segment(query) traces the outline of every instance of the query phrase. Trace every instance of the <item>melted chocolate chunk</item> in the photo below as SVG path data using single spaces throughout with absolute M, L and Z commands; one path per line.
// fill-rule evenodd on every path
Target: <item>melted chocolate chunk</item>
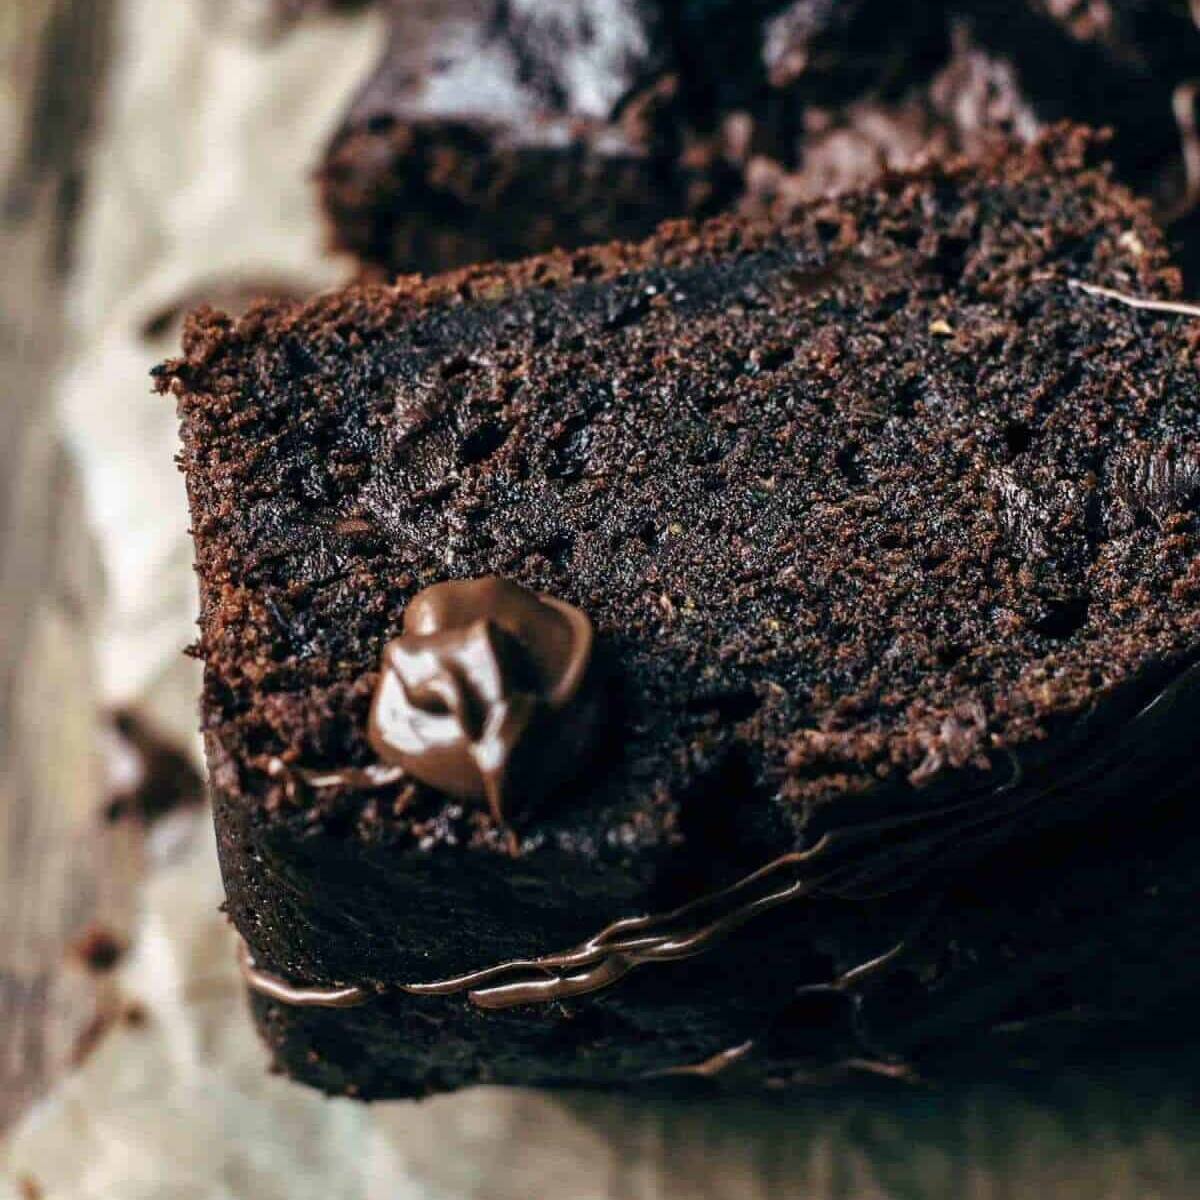
M 458 799 L 486 800 L 496 821 L 503 822 L 513 808 L 525 809 L 580 768 L 597 715 L 594 695 L 585 686 L 592 653 L 593 632 L 590 620 L 576 607 L 495 577 L 438 584 L 417 595 L 406 610 L 403 635 L 387 644 L 370 720 L 370 743 L 383 762 L 401 766 L 417 779 Z M 535 740 L 539 743 L 536 756 L 526 749 Z

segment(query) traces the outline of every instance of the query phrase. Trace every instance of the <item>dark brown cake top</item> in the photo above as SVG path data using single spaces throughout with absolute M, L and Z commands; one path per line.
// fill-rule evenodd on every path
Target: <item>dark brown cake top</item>
M 1064 132 L 1044 145 L 975 167 L 931 168 L 801 212 L 786 229 L 731 220 L 667 227 L 654 240 L 331 295 L 307 306 L 267 305 L 236 323 L 209 311 L 192 319 L 184 356 L 160 374 L 179 397 L 202 587 L 207 731 L 228 760 L 241 760 L 248 800 L 289 820 L 349 820 L 364 833 L 460 840 L 491 835 L 420 788 L 312 800 L 297 811 L 254 765 L 275 756 L 314 767 L 370 761 L 364 732 L 380 654 L 415 592 L 440 580 L 496 574 L 583 608 L 597 624 L 597 652 L 618 678 L 621 732 L 568 805 L 554 805 L 529 837 L 583 840 L 599 854 L 682 836 L 709 840 L 719 853 L 786 841 L 797 824 L 863 804 L 901 808 L 942 777 L 1003 780 L 1010 752 L 1037 746 L 1107 697 L 1152 684 L 1199 649 L 1197 378 L 1192 324 L 1081 294 L 1068 285 L 1082 279 L 1145 294 L 1174 294 L 1179 284 L 1145 209 L 1085 162 L 1086 137 Z

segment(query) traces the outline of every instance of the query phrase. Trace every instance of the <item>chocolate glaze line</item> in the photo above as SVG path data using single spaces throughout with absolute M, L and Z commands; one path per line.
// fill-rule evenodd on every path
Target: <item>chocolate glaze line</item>
M 911 934 L 889 951 L 847 970 L 831 983 L 813 985 L 799 989 L 797 995 L 816 992 L 824 993 L 831 992 L 854 995 L 854 988 L 886 972 L 907 950 L 913 935 Z M 753 1055 L 758 1046 L 758 1039 L 751 1039 L 720 1052 L 696 1064 L 668 1068 L 647 1073 L 643 1078 L 648 1079 L 683 1077 L 715 1078 Z M 928 914 L 919 921 L 917 928 L 923 927 Z
M 873 855 L 839 864 L 836 855 L 843 848 L 853 850 L 866 836 L 951 819 L 935 836 L 916 842 L 918 849 L 959 836 L 980 822 L 969 819 L 986 801 L 978 799 L 922 813 L 875 822 L 825 835 L 810 849 L 783 855 L 729 887 L 664 914 L 621 919 L 573 949 L 526 960 L 515 960 L 456 977 L 429 983 L 401 985 L 403 991 L 416 995 L 452 995 L 466 992 L 472 1005 L 489 1010 L 569 999 L 611 986 L 639 966 L 692 958 L 706 951 L 755 918 L 779 906 L 809 895 L 852 896 L 873 879 Z M 1027 796 L 1001 814 L 990 813 L 986 819 L 1010 817 L 1036 800 Z M 807 874 L 803 868 L 816 866 L 817 870 Z
M 454 995 L 467 991 L 469 1000 L 481 1009 L 501 1009 L 528 1003 L 543 1003 L 585 994 L 612 985 L 638 965 L 689 958 L 702 953 L 734 930 L 775 907 L 818 890 L 821 884 L 837 878 L 836 868 L 810 880 L 799 876 L 759 895 L 755 891 L 795 867 L 831 854 L 850 833 L 861 834 L 929 819 L 929 814 L 872 823 L 851 831 L 826 835 L 810 850 L 785 854 L 729 887 L 666 913 L 618 920 L 575 949 L 528 960 L 515 960 L 443 981 L 398 986 L 399 990 L 414 995 Z M 373 993 L 358 986 L 335 988 L 295 985 L 257 967 L 245 941 L 239 945 L 239 965 L 246 982 L 258 992 L 282 1003 L 300 1007 L 353 1007 L 369 1001 Z M 955 805 L 946 812 L 972 806 Z
M 871 1059 L 860 1056 L 852 1056 L 815 1070 L 791 1071 L 784 1075 L 772 1075 L 763 1080 L 767 1088 L 778 1088 L 802 1085 L 825 1086 L 845 1079 L 858 1072 L 900 1082 L 915 1083 L 920 1081 L 913 1068 L 908 1062 Z M 641 1076 L 644 1081 L 689 1077 L 717 1080 L 732 1067 L 752 1060 L 755 1043 L 749 1042 L 719 1053 L 699 1064 L 676 1068 L 671 1068 Z
M 889 887 L 879 885 L 889 873 L 886 854 L 881 868 L 873 856 L 836 866 L 837 851 L 854 849 L 867 837 L 930 825 L 934 828 L 906 846 L 906 863 L 951 839 L 959 842 L 980 828 L 1004 824 L 1057 789 L 1051 788 L 1023 795 L 996 811 L 994 794 L 910 815 L 864 823 L 824 835 L 811 849 L 782 855 L 729 887 L 665 913 L 618 920 L 574 949 L 526 960 L 514 960 L 445 980 L 397 986 L 407 994 L 446 996 L 466 993 L 471 1004 L 487 1011 L 563 1000 L 611 987 L 638 966 L 699 956 L 737 929 L 769 910 L 807 895 L 853 896 L 874 894 L 863 890 L 869 883 L 885 895 L 912 880 L 906 871 Z M 302 1006 L 347 1007 L 366 1002 L 371 995 L 363 989 L 302 988 L 254 969 L 247 950 L 243 972 L 255 989 L 283 1003 Z M 817 986 L 838 990 L 887 964 L 902 948 L 898 948 L 852 971 L 833 984 Z M 808 878 L 795 872 L 798 867 L 829 864 L 827 869 Z
M 501 1009 L 529 1003 L 544 1003 L 599 990 L 619 981 L 637 965 L 673 961 L 698 956 L 739 927 L 775 907 L 828 887 L 831 895 L 838 878 L 854 868 L 833 866 L 821 876 L 788 878 L 777 888 L 760 891 L 790 869 L 812 862 L 823 862 L 842 846 L 854 846 L 865 836 L 976 808 L 979 800 L 911 816 L 879 821 L 825 835 L 812 849 L 781 856 L 729 887 L 666 913 L 618 920 L 573 950 L 526 960 L 515 960 L 446 980 L 397 986 L 407 994 L 447 996 L 467 992 L 469 1001 L 481 1009 Z M 282 1003 L 300 1007 L 351 1007 L 367 1002 L 374 993 L 360 987 L 328 988 L 294 985 L 257 967 L 244 941 L 238 951 L 243 976 L 253 989 Z M 883 961 L 875 960 L 865 966 L 873 969 Z M 856 971 L 842 978 L 849 981 Z
M 1019 765 L 1005 786 L 989 789 L 960 802 L 912 814 L 863 823 L 824 834 L 811 849 L 784 854 L 727 888 L 665 913 L 618 920 L 575 948 L 531 959 L 512 961 L 440 981 L 396 985 L 407 994 L 445 996 L 466 993 L 470 1002 L 480 1009 L 504 1009 L 523 1004 L 552 1002 L 593 992 L 618 982 L 637 966 L 689 958 L 704 952 L 755 917 L 788 902 L 818 893 L 844 898 L 883 896 L 912 885 L 943 859 L 1008 837 L 1015 819 L 1033 807 L 1083 792 L 1112 768 L 1114 759 L 1128 752 L 1117 739 L 1110 753 L 1084 754 L 1078 767 L 1057 772 L 1048 785 L 1024 791 Z M 285 1003 L 338 1007 L 365 1002 L 371 995 L 363 989 L 302 988 L 257 971 L 250 959 L 245 968 L 252 987 Z M 1193 663 L 1133 715 L 1126 728 L 1134 728 L 1172 713 L 1177 704 L 1200 687 L 1200 663 Z M 854 853 L 865 839 L 878 842 L 878 834 L 911 831 L 903 845 L 864 855 Z M 841 851 L 850 852 L 849 861 L 838 862 Z M 873 971 L 882 959 L 864 965 Z
M 246 942 L 239 938 L 238 953 L 239 969 L 246 983 L 255 991 L 268 998 L 290 1006 L 305 1008 L 317 1007 L 341 1009 L 361 1006 L 369 1000 L 370 996 L 366 989 L 355 985 L 336 988 L 309 987 L 290 984 L 280 977 L 262 970 L 257 966 Z
M 482 1009 L 503 1009 L 523 1004 L 551 1002 L 581 995 L 612 985 L 639 965 L 678 960 L 695 956 L 760 914 L 814 891 L 820 879 L 808 880 L 791 870 L 819 856 L 827 843 L 823 841 L 810 850 L 784 855 L 730 887 L 667 913 L 619 920 L 573 949 L 528 960 L 517 960 L 434 983 L 402 985 L 402 990 L 415 995 L 450 995 L 466 992 L 471 1003 Z M 780 875 L 784 877 L 780 886 L 770 887 Z M 755 891 L 766 883 L 767 888 L 758 895 Z
M 685 1077 L 715 1078 L 752 1054 L 756 1046 L 756 1041 L 752 1039 L 719 1052 L 696 1064 L 667 1068 L 647 1073 L 643 1078 L 650 1079 Z

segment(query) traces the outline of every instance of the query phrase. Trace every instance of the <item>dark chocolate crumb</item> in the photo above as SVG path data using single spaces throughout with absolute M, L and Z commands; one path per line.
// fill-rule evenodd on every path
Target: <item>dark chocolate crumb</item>
M 73 945 L 73 953 L 88 969 L 97 973 L 107 973 L 119 965 L 127 950 L 126 942 L 114 932 L 102 926 L 91 926 Z

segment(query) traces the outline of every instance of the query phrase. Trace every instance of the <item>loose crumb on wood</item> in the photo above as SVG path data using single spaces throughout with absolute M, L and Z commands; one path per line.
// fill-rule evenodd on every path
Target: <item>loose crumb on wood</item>
M 75 942 L 72 948 L 74 954 L 88 970 L 98 973 L 106 973 L 114 969 L 122 959 L 127 948 L 123 940 L 111 930 L 99 925 L 92 925 Z

